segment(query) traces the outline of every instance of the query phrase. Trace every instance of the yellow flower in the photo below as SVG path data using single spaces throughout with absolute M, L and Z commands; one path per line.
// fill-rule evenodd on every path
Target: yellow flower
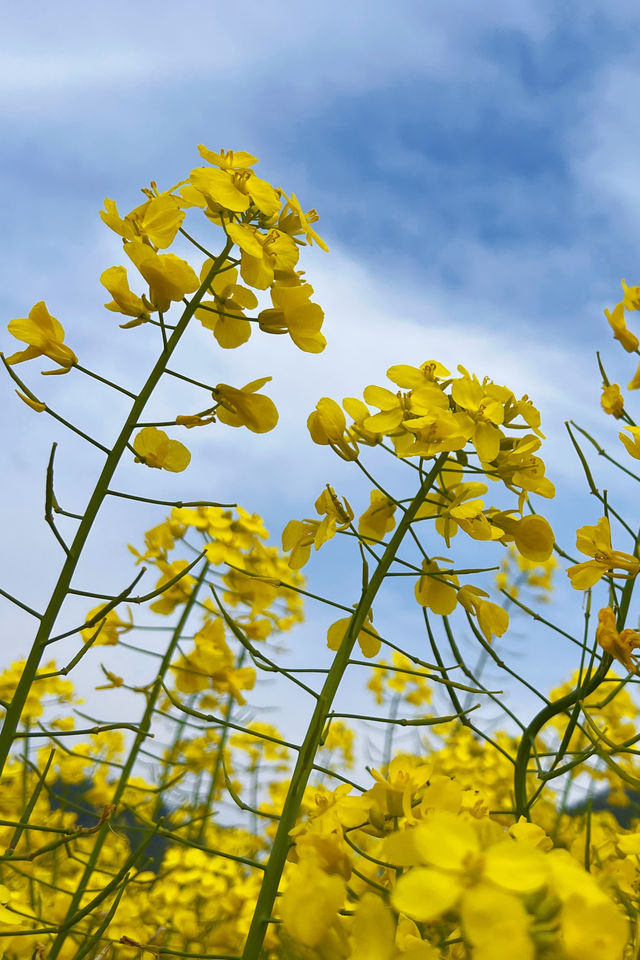
M 343 459 L 348 461 L 356 459 L 358 455 L 358 445 L 347 430 L 345 416 L 339 405 L 332 398 L 324 397 L 317 402 L 315 410 L 307 418 L 307 426 L 313 442 L 319 445 L 329 445 Z M 368 409 L 363 405 L 366 416 L 370 415 Z
M 436 560 L 441 558 L 434 558 L 430 560 L 423 560 L 422 564 L 423 574 L 419 579 L 415 587 L 415 595 L 419 604 L 430 609 L 438 615 L 448 615 L 453 612 L 457 604 L 457 593 L 458 577 L 452 574 L 440 574 L 440 568 Z
M 372 615 L 370 610 L 364 625 L 358 634 L 357 641 L 364 657 L 371 658 L 377 656 L 381 645 L 381 641 L 372 624 Z M 340 648 L 352 619 L 350 616 L 337 621 L 329 627 L 327 635 L 327 647 L 335 652 Z
M 319 235 L 312 229 L 311 224 L 319 219 L 317 212 L 313 209 L 304 214 L 296 196 L 292 193 L 291 198 L 287 200 L 278 220 L 278 227 L 284 232 L 296 238 L 303 233 L 305 241 L 297 240 L 298 244 L 306 242 L 312 245 L 314 241 L 323 251 L 328 252 L 329 248 Z
M 540 515 L 533 514 L 520 518 L 511 516 L 510 512 L 490 511 L 489 516 L 491 523 L 501 528 L 504 534 L 500 539 L 503 544 L 514 542 L 519 553 L 528 560 L 538 563 L 545 563 L 551 556 L 555 540 L 554 533 L 548 521 Z
M 229 236 L 241 249 L 241 276 L 246 283 L 257 289 L 266 290 L 274 281 L 276 272 L 288 275 L 292 272 L 299 258 L 299 251 L 293 239 L 285 233 L 273 228 L 266 234 L 260 232 L 254 226 L 236 223 L 229 223 L 226 228 Z
M 603 649 L 614 658 L 623 663 L 627 670 L 632 673 L 638 673 L 637 658 L 632 655 L 631 651 L 640 647 L 640 632 L 627 628 L 618 633 L 616 622 L 616 618 L 612 607 L 605 607 L 599 611 L 598 617 L 599 623 L 596 629 L 596 640 Z
M 302 521 L 293 520 L 288 523 L 282 534 L 282 542 L 284 551 L 292 551 L 288 564 L 293 569 L 299 569 L 308 561 L 312 543 L 316 550 L 334 536 L 336 532 L 349 526 L 355 516 L 347 500 L 343 507 L 333 489 L 328 485 L 317 499 L 315 505 L 317 512 L 325 515 L 322 521 L 306 519 Z
M 171 472 L 183 472 L 189 464 L 191 457 L 189 450 L 180 442 L 171 439 L 162 431 L 154 427 L 145 427 L 139 432 L 134 441 L 134 447 L 136 455 L 135 462 L 142 462 L 150 467 L 164 469 Z
M 326 345 L 326 340 L 320 331 L 324 318 L 324 312 L 320 306 L 309 299 L 313 292 L 313 287 L 309 284 L 290 286 L 276 282 L 270 289 L 273 307 L 262 311 L 258 316 L 259 326 L 264 332 L 277 334 L 288 332 L 296 346 L 305 352 L 320 353 Z
M 611 901 L 603 898 L 601 902 L 591 903 L 577 895 L 572 895 L 565 903 L 562 912 L 562 942 L 568 960 L 603 960 L 608 957 L 614 960 L 621 958 L 629 937 L 629 924 L 618 907 Z
M 446 810 L 435 810 L 428 820 L 399 836 L 394 847 L 404 846 L 407 864 L 429 864 L 410 869 L 399 878 L 391 898 L 394 907 L 417 922 L 428 922 L 457 907 L 467 937 L 478 949 L 473 956 L 505 958 L 534 958 L 534 948 L 529 936 L 530 919 L 518 895 L 533 893 L 545 884 L 548 875 L 545 854 L 528 844 L 509 839 L 499 840 L 483 850 L 477 828 L 473 822 Z
M 313 948 L 321 942 L 333 924 L 338 918 L 338 911 L 343 907 L 347 892 L 345 879 L 336 873 L 328 874 L 319 867 L 317 856 L 311 848 L 291 873 L 289 882 L 278 902 L 278 912 L 284 929 L 288 935 L 308 947 Z
M 197 149 L 203 158 L 213 165 L 225 170 L 232 170 L 248 168 L 259 162 L 258 159 L 246 151 L 237 151 L 221 149 L 219 153 L 213 151 L 200 144 Z
M 626 310 L 640 310 L 640 286 L 636 286 L 628 287 L 625 280 L 623 278 L 621 282 L 624 291 L 623 304 Z
M 637 336 L 627 329 L 625 320 L 624 303 L 620 301 L 611 313 L 608 309 L 603 310 L 614 333 L 614 339 L 618 340 L 627 352 L 633 352 L 638 349 L 639 343 Z
M 105 198 L 105 210 L 100 212 L 100 216 L 104 223 L 126 241 L 141 239 L 148 240 L 157 248 L 165 248 L 170 246 L 182 224 L 185 214 L 182 208 L 190 204 L 181 197 L 172 193 L 182 183 L 177 184 L 168 191 L 159 192 L 156 185 L 153 181 L 150 188 L 142 189 L 148 199 L 124 217 L 120 218 L 115 201 Z
M 144 298 L 139 297 L 130 290 L 126 270 L 123 266 L 115 266 L 107 269 L 101 274 L 100 281 L 106 288 L 113 298 L 110 303 L 105 304 L 106 309 L 133 317 L 135 321 L 131 321 L 121 326 L 128 328 L 138 325 L 149 320 L 149 313 L 154 307 Z
M 499 605 L 482 599 L 489 596 L 483 589 L 469 585 L 465 585 L 458 590 L 457 599 L 468 612 L 477 617 L 480 629 L 489 643 L 494 635 L 501 637 L 509 627 L 509 617 L 507 611 Z
M 83 640 L 86 644 L 100 630 L 93 645 L 117 645 L 119 634 L 129 631 L 133 626 L 130 609 L 128 622 L 121 619 L 116 610 L 112 609 L 107 612 L 106 616 L 96 622 L 91 626 L 80 631 Z M 105 606 L 101 605 L 88 612 L 85 619 L 87 622 L 94 619 Z
M 476 376 L 470 376 L 462 366 L 457 368 L 464 374 L 461 378 L 452 381 L 451 394 L 457 406 L 466 412 L 474 422 L 472 439 L 481 462 L 488 463 L 496 459 L 500 450 L 500 444 L 503 434 L 498 425 L 504 423 L 504 408 L 506 403 L 512 399 L 513 395 L 509 388 L 501 387 L 485 380 L 481 385 Z
M 634 427 L 626 426 L 624 429 L 629 431 L 632 435 L 631 438 L 627 436 L 623 432 L 619 433 L 619 437 L 629 454 L 635 459 L 640 459 L 640 427 Z
M 215 338 L 220 346 L 225 349 L 238 347 L 249 339 L 251 332 L 251 323 L 244 318 L 244 309 L 254 309 L 259 302 L 253 291 L 237 284 L 237 270 L 226 265 L 226 269 L 215 277 L 209 288 L 214 295 L 214 301 L 203 300 L 195 314 L 205 328 L 212 330 Z M 214 261 L 206 259 L 201 269 L 200 278 L 203 282 Z
M 124 244 L 125 251 L 149 285 L 149 300 L 159 311 L 164 312 L 168 310 L 172 302 L 181 301 L 187 293 L 196 291 L 200 285 L 198 277 L 187 262 L 173 254 L 157 254 L 149 245 L 137 240 Z
M 7 364 L 14 364 L 42 356 L 47 357 L 60 365 L 60 369 L 42 372 L 49 374 L 63 374 L 68 372 L 78 359 L 74 352 L 64 342 L 64 330 L 60 323 L 49 313 L 44 301 L 40 301 L 31 308 L 28 318 L 13 319 L 8 325 L 9 332 L 17 339 L 28 344 L 27 348 L 6 358 Z
M 254 172 L 246 167 L 233 169 L 227 168 L 212 169 L 208 167 L 199 167 L 191 171 L 189 178 L 191 185 L 206 198 L 207 202 L 215 212 L 220 208 L 233 213 L 243 213 L 248 210 L 251 202 L 268 219 L 276 215 L 280 208 L 280 192 L 270 184 L 256 176 Z M 206 156 L 201 149 L 201 155 Z
M 172 666 L 175 676 L 176 688 L 182 692 L 193 693 L 212 688 L 220 693 L 230 693 L 241 706 L 246 702 L 241 691 L 253 688 L 256 676 L 255 669 L 248 667 L 236 667 L 236 657 L 226 642 L 223 622 L 219 619 L 206 621 L 202 628 L 194 637 L 194 650 L 187 655 L 182 655 Z
M 486 493 L 488 488 L 485 484 L 476 482 L 463 483 L 463 467 L 454 460 L 450 459 L 445 464 L 438 478 L 439 490 L 431 491 L 416 515 L 416 519 L 436 517 L 436 530 L 442 536 L 449 547 L 451 538 L 456 535 L 460 526 L 472 538 L 480 540 L 500 539 L 501 531 L 490 524 L 483 512 L 483 501 L 475 498 Z
M 584 526 L 577 531 L 577 549 L 585 555 L 593 557 L 593 559 L 570 567 L 567 571 L 573 587 L 579 590 L 589 589 L 606 574 L 621 577 L 635 577 L 638 571 L 639 563 L 637 558 L 626 553 L 612 550 L 610 527 L 608 518 L 602 517 L 595 526 Z M 613 573 L 615 569 L 623 569 L 626 573 Z
M 239 389 L 222 383 L 218 384 L 212 392 L 212 396 L 218 405 L 217 412 L 218 419 L 225 424 L 236 427 L 245 426 L 254 433 L 264 433 L 273 429 L 278 421 L 278 413 L 274 403 L 271 399 L 256 392 L 273 378 L 265 377 L 250 383 Z
M 374 541 L 380 541 L 384 539 L 385 535 L 395 527 L 395 521 L 394 516 L 396 508 L 396 504 L 380 491 L 374 488 L 370 495 L 370 506 L 360 517 L 358 525 L 358 532 L 366 539 L 370 538 Z
M 613 384 L 607 385 L 603 384 L 602 390 L 601 405 L 604 412 L 617 418 L 622 416 L 624 409 L 624 401 L 618 384 Z

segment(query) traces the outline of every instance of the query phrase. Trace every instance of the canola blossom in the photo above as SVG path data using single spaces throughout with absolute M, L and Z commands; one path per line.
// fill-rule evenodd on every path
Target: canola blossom
M 45 521 L 62 555 L 49 600 L 41 611 L 3 588 L 1 598 L 35 623 L 32 646 L 0 668 L 0 955 L 8 960 L 133 960 L 137 957 L 211 957 L 240 960 L 630 960 L 639 950 L 640 821 L 637 817 L 640 630 L 635 589 L 640 563 L 636 522 L 601 487 L 581 440 L 603 453 L 601 442 L 571 421 L 568 433 L 603 516 L 576 531 L 577 559 L 544 515 L 557 490 L 544 462 L 543 418 L 531 398 L 460 364 L 454 374 L 435 358 L 393 365 L 358 397 L 319 397 L 301 440 L 337 457 L 335 481 L 318 480 L 315 504 L 289 519 L 272 541 L 262 517 L 239 505 L 181 498 L 177 475 L 190 468 L 189 482 L 214 497 L 208 470 L 179 438 L 240 428 L 247 444 L 279 424 L 267 373 L 258 368 L 244 387 L 217 381 L 216 362 L 254 337 L 281 335 L 303 353 L 322 354 L 324 313 L 300 264 L 305 245 L 329 248 L 315 228 L 319 214 L 256 173 L 253 153 L 200 146 L 195 167 L 167 190 L 151 181 L 139 205 L 124 215 L 108 197 L 100 214 L 122 256 L 100 274 L 114 337 L 141 338 L 156 351 L 149 371 L 133 386 L 113 381 L 78 360 L 60 323 L 40 300 L 7 328 L 24 347 L 2 359 L 23 404 L 77 434 L 100 462 L 85 509 L 61 502 L 52 448 L 45 476 Z M 80 404 L 75 424 L 29 384 L 31 359 L 55 363 L 51 373 L 91 379 L 129 399 L 124 421 L 105 438 L 88 433 Z M 153 527 L 130 533 L 131 576 L 119 585 L 77 582 L 86 548 L 100 546 L 96 521 L 123 500 L 159 512 Z M 606 458 L 630 483 L 638 480 L 628 460 L 640 459 L 640 431 L 631 416 L 640 374 L 631 375 L 626 401 L 599 359 L 601 416 L 623 421 Z M 639 349 L 632 314 L 640 309 L 640 288 L 622 281 L 622 300 L 604 315 L 624 352 Z M 552 642 L 574 665 L 556 689 L 537 689 L 530 663 L 548 657 Z M 193 336 L 214 371 L 207 384 L 179 366 L 177 347 Z M 573 588 L 570 626 L 554 622 L 554 585 L 560 573 Z M 130 463 L 145 493 L 115 488 L 115 470 Z M 147 404 L 160 393 L 170 419 L 151 423 Z M 110 715 L 97 717 L 93 689 L 112 704 Z M 171 394 L 176 378 L 191 391 L 191 406 Z M 602 789 L 623 813 L 599 808 Z

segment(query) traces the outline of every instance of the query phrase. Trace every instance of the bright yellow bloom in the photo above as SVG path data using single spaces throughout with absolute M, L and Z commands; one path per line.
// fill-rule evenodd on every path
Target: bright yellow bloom
M 283 532 L 282 537 L 283 550 L 292 552 L 287 564 L 293 569 L 299 569 L 308 561 L 312 544 L 316 551 L 339 531 L 347 528 L 355 517 L 347 500 L 343 506 L 331 487 L 327 486 L 314 503 L 318 514 L 325 514 L 324 519 L 320 521 L 306 519 L 302 521 L 293 520 L 288 523 Z
M 629 925 L 621 911 L 613 901 L 603 898 L 600 902 L 592 903 L 574 894 L 566 902 L 562 911 L 562 943 L 568 960 L 602 960 L 610 958 L 617 960 L 622 957 L 629 935 Z
M 468 926 L 470 939 L 483 946 L 482 956 L 518 957 L 534 957 L 533 945 L 528 938 L 529 917 L 517 895 L 533 893 L 545 884 L 548 873 L 545 854 L 528 844 L 510 839 L 498 840 L 483 850 L 478 829 L 474 822 L 447 810 L 435 810 L 427 820 L 394 839 L 393 851 L 396 855 L 403 846 L 406 864 L 429 864 L 410 869 L 400 877 L 392 894 L 392 905 L 418 922 L 431 921 L 458 905 L 464 929 Z M 504 944 L 497 953 L 495 938 L 493 955 L 486 952 L 493 937 L 505 923 L 513 927 L 509 935 L 517 938 L 517 948 L 513 952 Z M 492 904 L 500 904 L 497 911 Z
M 71 348 L 64 344 L 64 330 L 60 323 L 49 313 L 44 301 L 40 301 L 31 308 L 28 318 L 13 319 L 8 325 L 9 332 L 17 339 L 28 344 L 27 348 L 6 358 L 7 364 L 14 364 L 42 356 L 47 357 L 60 365 L 60 369 L 42 372 L 48 374 L 61 374 L 68 373 L 70 368 L 79 360 Z
M 349 956 L 350 960 L 392 960 L 399 956 L 395 949 L 395 922 L 391 911 L 382 898 L 367 891 L 360 899 L 355 909 L 351 929 L 351 938 L 352 948 Z M 428 950 L 416 953 L 416 960 L 431 960 L 431 956 L 438 958 L 435 950 L 430 954 L 428 944 L 423 944 Z
M 246 151 L 237 151 L 221 149 L 219 153 L 213 151 L 200 144 L 198 150 L 202 157 L 214 166 L 217 166 L 224 170 L 234 170 L 248 168 L 255 165 L 258 161 L 258 159 Z
M 547 498 L 553 498 L 555 494 L 555 488 L 553 484 L 545 475 L 545 465 L 541 458 L 533 455 L 541 446 L 540 438 L 530 433 L 519 439 L 513 438 L 503 445 L 495 462 L 494 469 L 495 474 L 508 486 L 520 487 L 522 491 L 531 492 Z M 495 478 L 489 473 L 489 478 Z
M 640 310 L 640 286 L 636 286 L 628 287 L 625 280 L 623 278 L 621 282 L 624 291 L 623 304 L 626 310 Z
M 192 170 L 189 176 L 190 183 L 205 199 L 215 213 L 219 208 L 234 213 L 243 213 L 248 210 L 251 203 L 268 219 L 274 217 L 281 208 L 281 192 L 259 177 L 249 168 L 220 168 L 200 167 Z M 201 149 L 201 155 L 206 156 Z
M 638 349 L 639 343 L 637 336 L 627 329 L 625 319 L 624 305 L 621 301 L 611 313 L 608 309 L 603 310 L 614 333 L 614 339 L 618 340 L 627 352 L 633 352 Z
M 189 205 L 180 196 L 174 195 L 172 191 L 182 184 L 177 184 L 168 191 L 159 192 L 155 182 L 151 182 L 151 189 L 146 188 L 142 191 L 148 198 L 145 202 L 133 210 L 122 219 L 119 214 L 115 202 L 107 198 L 105 200 L 105 210 L 100 212 L 100 216 L 104 223 L 126 241 L 142 239 L 147 240 L 156 248 L 166 248 L 170 246 L 182 224 L 185 214 L 182 208 Z
M 416 435 L 413 439 L 409 433 L 393 441 L 398 456 L 410 456 L 433 457 L 445 452 L 461 450 L 474 433 L 475 427 L 473 420 L 466 412 L 452 412 L 447 408 L 413 419 L 405 420 L 403 426 Z
M 423 560 L 422 565 L 423 573 L 416 584 L 415 589 L 415 595 L 419 604 L 430 609 L 438 615 L 448 615 L 453 612 L 457 604 L 457 587 L 459 582 L 457 575 L 440 573 L 441 569 L 436 561 L 444 558 L 433 558 L 429 560 Z
M 145 427 L 139 432 L 134 441 L 134 449 L 136 454 L 135 462 L 142 462 L 150 467 L 164 469 L 171 472 L 183 472 L 190 462 L 191 456 L 189 451 L 182 443 L 171 439 L 162 431 L 154 427 Z
M 258 316 L 259 326 L 264 332 L 277 334 L 288 332 L 296 346 L 305 352 L 320 353 L 326 345 L 326 340 L 320 331 L 324 318 L 324 312 L 320 306 L 309 299 L 313 292 L 313 287 L 309 284 L 290 286 L 276 282 L 270 290 L 273 307 L 262 311 Z
M 106 225 L 125 240 L 135 240 L 137 236 L 137 232 L 133 223 L 126 218 L 121 218 L 118 211 L 116 203 L 108 198 L 105 198 L 105 210 L 100 212 L 100 217 Z
M 137 240 L 124 244 L 125 251 L 149 285 L 149 300 L 159 311 L 164 312 L 168 310 L 172 302 L 181 301 L 187 293 L 196 291 L 200 285 L 197 275 L 186 261 L 173 254 L 157 254 L 151 247 Z
M 288 275 L 293 271 L 299 258 L 299 250 L 293 238 L 278 230 L 272 229 L 266 234 L 260 232 L 254 226 L 236 223 L 227 224 L 227 234 L 241 248 L 241 276 L 246 283 L 257 289 L 266 290 L 274 281 L 276 273 Z
M 381 442 L 381 437 L 377 433 L 367 430 L 364 426 L 364 422 L 370 417 L 370 412 L 366 404 L 360 398 L 343 398 L 343 407 L 347 414 L 352 418 L 353 422 L 347 431 L 347 438 L 357 449 L 357 443 L 363 443 L 369 446 L 374 446 Z
M 449 372 L 443 365 L 436 361 L 427 361 L 418 368 L 405 364 L 394 365 L 387 370 L 387 377 L 393 382 L 404 389 L 413 389 L 423 386 L 427 383 L 433 383 L 440 379 L 445 379 L 449 377 Z
M 438 533 L 442 536 L 449 547 L 451 538 L 456 535 L 460 526 L 470 537 L 479 540 L 500 539 L 501 531 L 491 525 L 483 512 L 484 505 L 482 500 L 476 498 L 488 491 L 486 484 L 475 482 L 463 482 L 463 467 L 453 459 L 448 459 L 438 477 L 438 484 L 440 489 L 431 491 L 416 515 L 416 519 L 436 517 L 435 527 Z
M 400 427 L 404 421 L 411 420 L 417 416 L 428 415 L 446 411 L 449 405 L 448 398 L 438 386 L 430 382 L 424 382 L 423 385 L 407 393 L 399 391 L 395 393 L 384 387 L 372 385 L 366 387 L 363 394 L 366 403 L 378 407 L 380 412 L 367 418 L 363 424 L 366 430 L 372 433 L 390 435 Z
M 469 585 L 465 585 L 458 590 L 457 601 L 471 614 L 477 617 L 480 629 L 490 644 L 493 636 L 502 636 L 509 627 L 509 617 L 507 611 L 498 605 L 483 599 L 489 595 L 485 590 Z
M 372 489 L 370 496 L 370 506 L 360 517 L 358 525 L 358 532 L 366 539 L 371 538 L 371 541 L 382 541 L 387 533 L 394 529 L 395 525 L 394 515 L 397 505 L 378 489 Z
M 234 348 L 246 342 L 251 335 L 251 323 L 244 318 L 244 309 L 255 309 L 258 303 L 257 298 L 253 292 L 237 283 L 237 269 L 228 267 L 217 275 L 212 282 L 209 289 L 214 295 L 214 301 L 203 300 L 195 314 L 204 327 L 211 330 L 220 346 L 226 349 Z M 206 259 L 200 272 L 200 278 L 202 283 L 211 268 L 213 260 Z
M 347 895 L 345 878 L 337 874 L 328 874 L 318 866 L 318 857 L 310 851 L 300 861 L 285 890 L 278 902 L 278 911 L 284 930 L 295 940 L 311 948 L 316 947 L 322 940 L 338 917 L 338 912 L 343 906 Z
M 640 632 L 627 628 L 618 633 L 616 622 L 616 618 L 612 607 L 605 607 L 599 611 L 598 617 L 599 623 L 596 629 L 596 640 L 603 649 L 614 658 L 623 663 L 627 670 L 632 673 L 638 673 L 637 657 L 633 656 L 631 651 L 640 647 Z
M 264 433 L 273 429 L 278 421 L 278 413 L 274 403 L 270 398 L 256 392 L 273 378 L 266 377 L 253 381 L 241 388 L 236 388 L 220 382 L 211 393 L 218 406 L 216 411 L 219 421 L 228 425 L 236 427 L 245 426 L 253 433 Z
M 603 385 L 602 390 L 601 405 L 604 412 L 617 418 L 622 416 L 624 409 L 624 401 L 618 384 Z
M 135 319 L 121 326 L 128 328 L 138 325 L 149 320 L 149 313 L 155 308 L 143 297 L 139 297 L 130 290 L 126 270 L 123 266 L 115 266 L 107 269 L 101 274 L 100 281 L 106 288 L 113 298 L 110 303 L 105 304 L 106 309 L 133 317 Z
M 307 418 L 307 426 L 312 439 L 317 445 L 329 445 L 343 460 L 352 460 L 358 457 L 358 447 L 356 442 L 350 438 L 347 431 L 345 415 L 339 405 L 332 398 L 324 397 L 317 402 L 315 410 Z M 363 405 L 368 417 L 369 410 Z
M 194 637 L 194 650 L 187 655 L 183 655 L 171 665 L 175 675 L 175 684 L 177 689 L 185 693 L 193 693 L 211 688 L 220 693 L 230 693 L 241 706 L 246 702 L 241 691 L 254 688 L 256 673 L 254 669 L 249 667 L 236 667 L 236 657 L 226 642 L 223 622 L 219 619 L 206 621 L 204 626 Z
M 626 436 L 623 432 L 619 433 L 619 437 L 629 454 L 635 459 L 640 459 L 640 427 L 635 427 L 627 426 L 623 428 L 631 433 L 631 437 Z
M 129 621 L 123 621 L 114 608 L 107 612 L 106 616 L 96 622 L 92 626 L 79 631 L 85 643 L 89 642 L 93 636 L 98 633 L 93 645 L 117 645 L 120 634 L 129 631 L 133 625 L 131 613 L 129 609 Z M 86 621 L 92 620 L 105 606 L 101 605 L 88 612 L 85 618 Z
M 314 241 L 323 251 L 328 252 L 329 248 L 319 235 L 312 229 L 311 224 L 319 219 L 317 212 L 313 209 L 304 214 L 296 196 L 292 193 L 290 198 L 288 198 L 278 220 L 278 228 L 296 239 L 298 243 L 307 242 L 312 245 Z M 297 239 L 301 234 L 305 236 L 305 241 Z
M 471 417 L 475 424 L 471 438 L 481 462 L 489 463 L 496 459 L 500 450 L 500 444 L 503 434 L 499 427 L 504 421 L 504 408 L 506 403 L 512 399 L 513 395 L 509 388 L 501 387 L 486 380 L 481 384 L 475 376 L 470 376 L 462 366 L 457 368 L 464 374 L 461 378 L 452 381 L 451 394 L 457 406 L 463 410 Z
M 499 538 L 503 544 L 514 542 L 519 553 L 528 560 L 538 563 L 544 563 L 549 559 L 553 551 L 555 540 L 554 532 L 546 519 L 538 514 L 533 514 L 522 517 L 513 517 L 509 511 L 504 512 L 491 510 L 488 515 L 492 524 L 498 527 L 503 531 L 503 535 Z
M 372 624 L 372 615 L 370 610 L 363 627 L 358 634 L 357 641 L 364 657 L 371 658 L 376 657 L 382 644 Z M 335 652 L 340 648 L 352 619 L 350 616 L 334 622 L 328 629 L 327 638 L 327 647 Z
M 593 559 L 570 567 L 567 571 L 573 587 L 579 590 L 589 589 L 606 574 L 625 578 L 635 577 L 638 571 L 639 563 L 637 558 L 626 553 L 612 550 L 610 526 L 608 518 L 602 517 L 595 526 L 584 526 L 577 531 L 576 547 L 579 551 Z M 616 569 L 624 570 L 624 573 L 614 573 Z

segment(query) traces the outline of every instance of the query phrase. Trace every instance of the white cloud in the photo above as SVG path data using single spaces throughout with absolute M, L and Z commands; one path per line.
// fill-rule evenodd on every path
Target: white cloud
M 478 7 L 459 0 L 427 9 L 412 0 L 402 0 L 392 6 L 358 0 L 347 5 L 334 0 L 319 5 L 282 0 L 266 5 L 256 0 L 244 0 L 241 16 L 237 8 L 220 4 L 205 6 L 198 0 L 183 0 L 179 15 L 170 7 L 142 0 L 134 4 L 116 0 L 110 4 L 108 17 L 96 18 L 96 9 L 74 0 L 52 8 L 42 7 L 36 19 L 17 8 L 4 17 L 0 89 L 5 89 L 4 108 L 14 113 L 24 101 L 31 110 L 46 109 L 52 100 L 75 90 L 90 97 L 99 89 L 122 89 L 146 82 L 159 90 L 190 79 L 259 82 L 265 95 L 285 85 L 307 98 L 328 99 L 338 92 L 374 91 L 395 78 L 417 76 L 457 79 L 461 75 L 495 77 L 496 67 L 482 52 L 478 40 L 493 29 L 513 29 L 536 41 L 549 30 L 549 18 L 533 3 L 512 4 L 498 0 Z

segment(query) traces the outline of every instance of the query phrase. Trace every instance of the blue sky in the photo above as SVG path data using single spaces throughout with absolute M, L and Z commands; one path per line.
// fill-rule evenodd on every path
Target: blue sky
M 195 144 L 250 150 L 261 158 L 259 173 L 318 209 L 331 254 L 307 251 L 304 265 L 326 314 L 327 351 L 320 358 L 301 354 L 283 338 L 254 337 L 241 351 L 204 353 L 202 339 L 183 357 L 197 377 L 240 384 L 270 372 L 282 422 L 277 433 L 260 439 L 229 431 L 193 438 L 194 466 L 180 483 L 185 496 L 233 499 L 263 513 L 275 534 L 291 516 L 308 516 L 324 482 L 331 481 L 352 497 L 369 498 L 345 467 L 308 443 L 304 422 L 320 395 L 358 395 L 366 383 L 381 381 L 390 362 L 418 363 L 432 357 L 488 375 L 539 401 L 548 435 L 549 468 L 564 498 L 549 510 L 570 544 L 575 527 L 599 516 L 584 489 L 561 424 L 571 414 L 616 444 L 616 429 L 598 412 L 599 382 L 593 354 L 600 347 L 608 368 L 625 383 L 635 366 L 612 341 L 601 311 L 618 300 L 621 276 L 638 283 L 640 131 L 635 104 L 640 93 L 635 43 L 640 17 L 635 3 L 469 2 L 300 2 L 160 5 L 144 1 L 100 6 L 75 2 L 5 11 L 0 49 L 0 104 L 5 248 L 0 299 L 7 321 L 44 297 L 82 360 L 135 386 L 151 357 L 145 330 L 121 331 L 106 311 L 98 274 L 121 259 L 119 245 L 96 215 L 107 195 L 125 211 L 139 201 L 139 188 L 153 179 L 168 187 L 200 162 Z M 57 549 L 40 521 L 43 472 L 52 438 L 61 442 L 59 477 L 68 497 L 80 503 L 95 475 L 97 461 L 17 402 L 7 399 L 0 414 L 5 435 L 6 535 L 5 582 L 16 593 L 35 556 L 42 574 L 25 588 L 31 603 L 40 602 L 57 569 Z M 102 520 L 87 559 L 86 575 L 121 582 L 126 542 L 135 542 L 159 517 L 151 510 Z M 48 399 L 99 431 L 112 431 L 117 404 L 73 376 L 45 381 Z M 3 608 L 7 629 L 21 639 L 28 625 L 14 609 Z M 175 478 L 154 477 L 156 496 L 175 496 Z M 336 573 L 318 562 L 317 574 L 326 586 Z M 159 398 L 157 409 L 175 415 L 175 400 Z M 556 679 L 573 663 L 570 654 L 560 655 Z M 43 390 L 34 363 L 27 382 Z

